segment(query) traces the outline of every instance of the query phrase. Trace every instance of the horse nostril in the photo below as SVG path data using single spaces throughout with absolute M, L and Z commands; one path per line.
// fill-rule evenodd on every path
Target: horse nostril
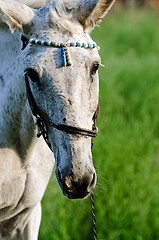
M 72 185 L 72 178 L 69 174 L 68 176 L 62 175 L 62 174 L 59 169 L 57 172 L 58 179 L 60 183 L 61 183 L 64 188 L 68 190 L 71 189 Z
M 90 188 L 91 188 L 95 187 L 96 181 L 96 173 L 94 173 L 93 176 L 92 180 L 90 184 Z

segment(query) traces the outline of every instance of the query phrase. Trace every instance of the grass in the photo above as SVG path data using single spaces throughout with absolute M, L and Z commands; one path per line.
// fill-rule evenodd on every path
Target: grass
M 96 206 L 98 235 L 99 240 L 155 240 L 159 239 L 159 56 L 159 32 L 158 28 L 159 24 L 158 12 L 147 10 L 126 10 L 128 11 L 111 12 L 100 27 L 93 32 L 93 37 L 101 48 L 100 53 L 102 60 L 105 67 L 100 69 L 100 101 L 101 109 L 98 122 L 99 134 L 95 142 L 93 151 L 94 161 L 98 174 L 98 185 L 95 191 L 95 202 Z M 83 201 L 70 201 L 63 197 L 55 179 L 53 175 L 43 200 L 43 217 L 39 240 L 92 240 L 91 225 L 90 202 L 89 198 Z

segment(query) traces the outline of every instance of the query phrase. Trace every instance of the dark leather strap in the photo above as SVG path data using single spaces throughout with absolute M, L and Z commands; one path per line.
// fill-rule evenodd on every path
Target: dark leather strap
M 35 100 L 33 95 L 29 84 L 29 80 L 26 71 L 25 75 L 26 89 L 28 101 L 33 115 L 36 117 L 38 126 L 40 129 L 41 133 L 43 136 L 48 145 L 50 145 L 47 134 L 47 123 L 58 130 L 66 132 L 70 134 L 77 134 L 88 137 L 92 137 L 93 138 L 97 136 L 97 129 L 91 130 L 83 128 L 71 126 L 70 125 L 58 124 L 53 123 L 48 116 L 48 115 L 40 110 Z
M 50 122 L 49 121 L 50 125 L 51 125 L 57 129 L 61 131 L 68 132 L 66 133 L 73 134 L 77 134 L 89 137 L 93 137 L 93 138 L 97 136 L 97 130 L 89 130 L 84 128 L 76 127 L 68 125 L 61 124 L 55 125 L 54 123 Z

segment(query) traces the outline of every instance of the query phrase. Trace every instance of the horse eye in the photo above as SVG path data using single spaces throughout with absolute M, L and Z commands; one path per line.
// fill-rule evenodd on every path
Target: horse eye
M 91 70 L 90 75 L 91 73 L 91 76 L 95 75 L 99 67 L 99 65 L 100 64 L 96 63 L 92 66 Z
M 24 50 L 25 49 L 29 42 L 28 38 L 23 35 L 21 36 L 22 46 L 22 50 Z
M 28 76 L 32 81 L 33 82 L 40 82 L 39 74 L 33 69 L 31 68 L 29 68 L 25 70 L 25 73 L 27 74 L 27 78 Z

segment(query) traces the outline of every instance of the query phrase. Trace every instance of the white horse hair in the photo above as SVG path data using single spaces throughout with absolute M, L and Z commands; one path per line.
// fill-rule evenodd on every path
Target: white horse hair
M 0 68 L 0 187 L 0 240 L 37 240 L 41 217 L 41 208 L 40 203 L 46 188 L 54 166 L 54 157 L 56 164 L 56 176 L 64 195 L 70 198 L 85 198 L 96 185 L 96 173 L 92 163 L 91 138 L 77 134 L 71 134 L 57 129 L 46 123 L 48 139 L 51 146 L 51 151 L 42 137 L 37 138 L 36 133 L 35 118 L 33 117 L 26 92 L 25 78 L 26 76 L 32 93 L 40 111 L 46 114 L 53 123 L 73 126 L 92 130 L 93 120 L 98 104 L 98 75 L 97 71 L 100 60 L 97 48 L 89 49 L 77 47 L 69 47 L 72 66 L 62 67 L 61 62 L 61 49 L 56 47 L 53 48 L 29 43 L 22 49 L 21 34 L 28 38 L 54 41 L 58 43 L 81 42 L 93 45 L 93 41 L 88 34 L 94 27 L 101 20 L 111 7 L 115 0 L 79 0 L 75 1 L 63 0 L 17 0 L 0 0 L 0 53 L 1 57 Z

